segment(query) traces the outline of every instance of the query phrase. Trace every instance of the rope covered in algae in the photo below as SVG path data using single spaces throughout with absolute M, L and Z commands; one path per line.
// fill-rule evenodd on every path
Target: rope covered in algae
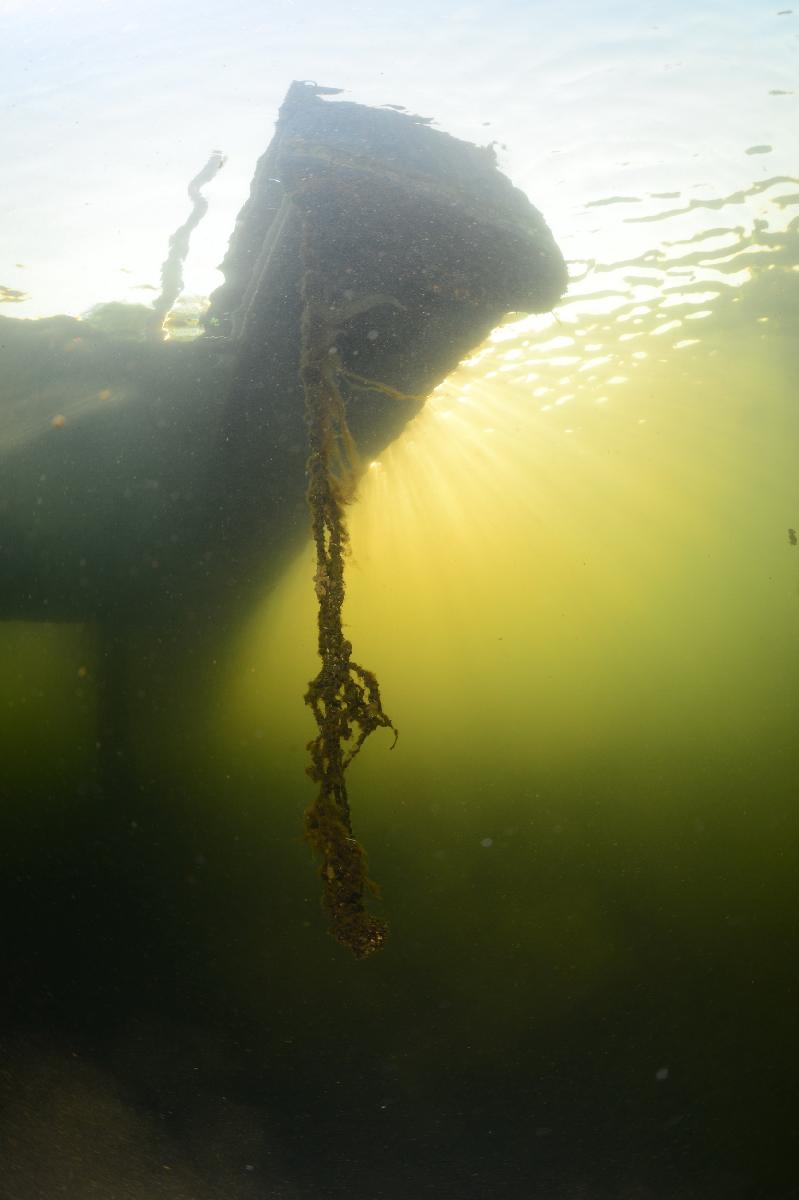
M 327 320 L 322 275 L 314 259 L 311 230 L 304 224 L 300 376 L 304 390 L 309 447 L 307 500 L 310 508 L 316 557 L 315 589 L 318 601 L 318 650 L 322 668 L 309 685 L 304 702 L 311 708 L 319 731 L 308 747 L 312 761 L 306 771 L 318 786 L 317 796 L 305 813 L 305 836 L 321 861 L 320 876 L 323 882 L 323 904 L 333 936 L 361 959 L 381 948 L 387 937 L 387 923 L 366 908 L 365 893 L 380 894 L 368 875 L 366 852 L 354 837 L 344 772 L 369 735 L 380 726 L 396 730 L 383 709 L 376 675 L 352 660 L 352 646 L 342 632 L 342 608 L 345 595 L 344 560 L 348 539 L 343 505 L 353 498 L 358 456 L 347 426 L 344 400 L 336 380 L 341 368 Z

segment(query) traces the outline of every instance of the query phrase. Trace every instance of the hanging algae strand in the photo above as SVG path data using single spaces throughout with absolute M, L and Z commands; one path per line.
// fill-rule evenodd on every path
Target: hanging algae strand
M 322 862 L 323 904 L 333 936 L 361 959 L 381 948 L 387 937 L 387 923 L 366 908 L 365 892 L 379 893 L 375 884 L 369 879 L 365 851 L 354 836 L 344 772 L 370 733 L 382 726 L 397 732 L 382 707 L 376 676 L 352 660 L 352 644 L 343 636 L 344 558 L 348 538 L 343 505 L 353 497 L 357 455 L 347 426 L 344 401 L 336 379 L 340 365 L 324 315 L 322 275 L 313 265 L 310 234 L 306 226 L 303 237 L 302 333 L 301 378 L 304 390 L 309 444 L 307 495 L 316 554 L 315 589 L 318 601 L 318 651 L 322 666 L 304 697 L 317 722 L 318 734 L 308 745 L 312 761 L 306 771 L 318 786 L 317 797 L 305 813 L 305 836 Z
M 162 291 L 154 303 L 150 326 L 152 336 L 160 341 L 165 320 L 183 288 L 183 266 L 188 253 L 191 234 L 208 211 L 208 202 L 202 193 L 202 188 L 213 179 L 226 162 L 225 156 L 215 149 L 200 172 L 188 184 L 188 195 L 192 202 L 192 210 L 188 218 L 170 237 L 168 255 L 161 268 Z

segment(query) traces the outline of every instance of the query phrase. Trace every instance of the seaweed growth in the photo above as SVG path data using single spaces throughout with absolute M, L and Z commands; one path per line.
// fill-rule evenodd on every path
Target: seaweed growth
M 305 813 L 306 838 L 321 860 L 320 876 L 323 882 L 323 904 L 333 936 L 361 959 L 381 948 L 387 937 L 387 923 L 365 907 L 366 892 L 380 893 L 368 874 L 365 850 L 354 837 L 344 773 L 370 733 L 382 726 L 397 731 L 383 709 L 376 675 L 352 660 L 352 643 L 343 635 L 344 561 L 348 538 L 343 506 L 353 498 L 357 466 L 357 453 L 346 422 L 345 403 L 337 382 L 342 369 L 332 338 L 321 270 L 314 258 L 311 232 L 306 222 L 303 229 L 302 341 L 300 374 L 304 390 L 309 447 L 307 500 L 310 508 L 316 556 L 315 589 L 318 601 L 318 651 L 322 666 L 304 697 L 317 722 L 318 734 L 308 745 L 312 761 L 306 771 L 318 786 L 318 794 Z

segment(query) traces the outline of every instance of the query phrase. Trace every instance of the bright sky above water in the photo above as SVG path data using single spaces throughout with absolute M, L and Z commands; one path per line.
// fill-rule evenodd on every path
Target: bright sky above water
M 152 301 L 170 234 L 187 216 L 186 185 L 216 148 L 228 155 L 227 166 L 208 190 L 211 212 L 195 235 L 186 275 L 186 291 L 205 295 L 220 281 L 216 271 L 258 157 L 269 141 L 278 106 L 292 78 L 309 78 L 344 89 L 343 97 L 371 104 L 395 103 L 436 120 L 440 128 L 473 142 L 496 142 L 501 166 L 543 212 L 570 260 L 634 258 L 653 244 L 653 215 L 701 199 L 713 201 L 770 177 L 789 175 L 796 146 L 797 16 L 769 3 L 562 3 L 340 5 L 239 1 L 225 5 L 155 2 L 6 0 L 0 4 L 5 116 L 0 134 L 4 179 L 0 233 L 0 284 L 31 298 L 2 308 L 10 316 L 80 313 L 101 300 Z M 669 235 L 685 237 L 719 222 L 713 210 L 695 208 L 669 222 Z M 745 223 L 763 208 L 762 197 L 735 213 Z

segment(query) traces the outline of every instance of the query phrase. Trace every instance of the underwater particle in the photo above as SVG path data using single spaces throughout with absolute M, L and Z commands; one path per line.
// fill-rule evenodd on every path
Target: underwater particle
M 493 845 L 493 839 L 490 837 L 486 837 L 481 840 L 480 845 L 484 848 L 491 848 Z
M 790 545 L 794 546 L 797 545 L 797 531 L 793 528 L 788 528 L 788 538 Z
M 98 399 L 102 401 L 106 401 L 112 397 L 112 391 L 108 388 L 103 388 L 98 394 Z
M 372 341 L 377 340 L 379 336 L 379 332 L 374 329 L 368 331 L 367 336 L 367 340 Z
M 88 669 L 85 665 L 81 665 L 77 670 L 77 674 L 78 678 L 82 680 L 87 678 L 89 673 Z
M 746 155 L 754 155 L 767 154 L 773 152 L 773 146 L 766 144 L 760 144 L 749 147 L 744 151 Z
M 669 1076 L 669 1071 L 668 1067 L 660 1067 L 655 1073 L 655 1079 L 660 1082 L 667 1080 Z
M 59 429 L 64 428 L 66 423 L 66 419 L 64 415 L 58 414 L 52 418 L 50 423 L 53 428 Z

